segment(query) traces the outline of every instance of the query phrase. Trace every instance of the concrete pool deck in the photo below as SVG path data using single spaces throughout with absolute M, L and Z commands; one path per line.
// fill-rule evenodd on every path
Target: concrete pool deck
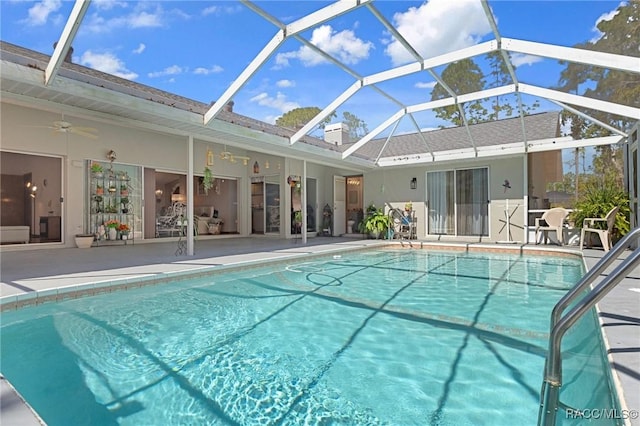
M 290 240 L 265 237 L 209 239 L 195 242 L 195 256 L 176 256 L 177 241 L 172 241 L 96 247 L 89 249 L 65 248 L 42 248 L 25 250 L 24 246 L 0 251 L 0 296 L 4 308 L 19 300 L 30 299 L 36 304 L 39 296 L 54 300 L 59 289 L 68 292 L 70 288 L 91 286 L 95 283 L 106 285 L 119 282 L 172 276 L 229 266 L 292 258 L 305 254 L 328 254 L 334 252 L 389 244 L 389 241 L 360 239 L 354 237 L 310 237 L 305 245 L 299 240 Z M 608 343 L 608 349 L 615 381 L 618 386 L 625 417 L 638 414 L 640 407 L 640 308 L 640 267 L 630 274 L 599 303 L 600 316 Z M 0 424 L 23 425 L 37 425 L 42 424 L 5 379 L 0 377 Z M 486 243 L 449 243 L 445 246 L 464 249 L 556 251 L 578 253 L 577 247 L 518 245 L 502 245 Z M 592 268 L 605 253 L 601 250 L 585 250 L 581 253 L 588 268 Z M 412 240 L 412 247 L 439 247 L 438 243 Z M 626 419 L 628 425 L 640 426 L 640 419 Z M 623 256 L 604 273 L 609 272 L 622 260 Z M 410 248 L 406 241 L 403 247 Z M 599 407 L 580 407 L 595 409 Z

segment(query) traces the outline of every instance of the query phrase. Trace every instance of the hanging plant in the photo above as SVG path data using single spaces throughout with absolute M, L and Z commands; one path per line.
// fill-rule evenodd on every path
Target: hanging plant
M 204 171 L 204 175 L 202 183 L 204 191 L 208 196 L 208 192 L 213 186 L 214 180 L 212 172 L 210 168 L 205 166 Z

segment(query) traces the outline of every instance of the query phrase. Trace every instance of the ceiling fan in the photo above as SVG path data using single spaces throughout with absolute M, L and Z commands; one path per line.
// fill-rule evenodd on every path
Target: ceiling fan
M 36 126 L 39 127 L 43 127 L 51 129 L 55 132 L 62 133 L 70 133 L 94 139 L 95 139 L 99 136 L 96 133 L 97 129 L 90 127 L 81 127 L 75 126 L 70 122 L 65 120 L 62 114 L 62 119 L 58 121 L 53 121 L 51 126 Z
M 63 115 L 62 120 L 53 122 L 53 126 L 51 128 L 53 131 L 63 133 L 71 133 L 86 137 L 95 139 L 98 137 L 96 133 L 97 129 L 90 127 L 78 127 L 73 125 L 69 122 L 64 120 L 64 116 Z

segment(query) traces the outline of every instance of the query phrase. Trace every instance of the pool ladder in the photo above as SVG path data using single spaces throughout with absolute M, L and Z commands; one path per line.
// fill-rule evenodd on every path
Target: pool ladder
M 566 331 L 570 328 L 587 312 L 624 278 L 630 274 L 640 261 L 640 250 L 636 248 L 630 255 L 597 285 L 582 298 L 566 315 L 562 315 L 567 306 L 578 297 L 597 278 L 636 240 L 640 237 L 640 228 L 635 228 L 614 246 L 554 307 L 551 316 L 549 346 L 545 366 L 544 378 L 540 395 L 540 406 L 538 420 L 538 426 L 555 426 L 558 408 L 565 409 L 569 407 L 559 401 L 559 391 L 562 384 L 562 372 L 561 341 Z

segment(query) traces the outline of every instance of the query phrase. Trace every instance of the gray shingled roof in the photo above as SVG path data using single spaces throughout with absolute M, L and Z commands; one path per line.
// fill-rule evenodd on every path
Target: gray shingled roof
M 470 134 L 476 147 L 482 147 L 525 142 L 520 117 L 487 122 L 469 126 L 469 131 L 464 127 L 455 127 L 423 132 L 424 140 L 416 133 L 393 136 L 380 157 L 391 157 L 414 154 L 473 148 Z M 559 120 L 560 112 L 555 111 L 529 115 L 524 118 L 524 126 L 526 134 L 526 141 L 530 141 L 557 137 L 560 135 Z M 356 152 L 366 157 L 376 159 L 387 138 L 372 139 Z M 344 151 L 353 144 L 346 144 L 341 147 Z

